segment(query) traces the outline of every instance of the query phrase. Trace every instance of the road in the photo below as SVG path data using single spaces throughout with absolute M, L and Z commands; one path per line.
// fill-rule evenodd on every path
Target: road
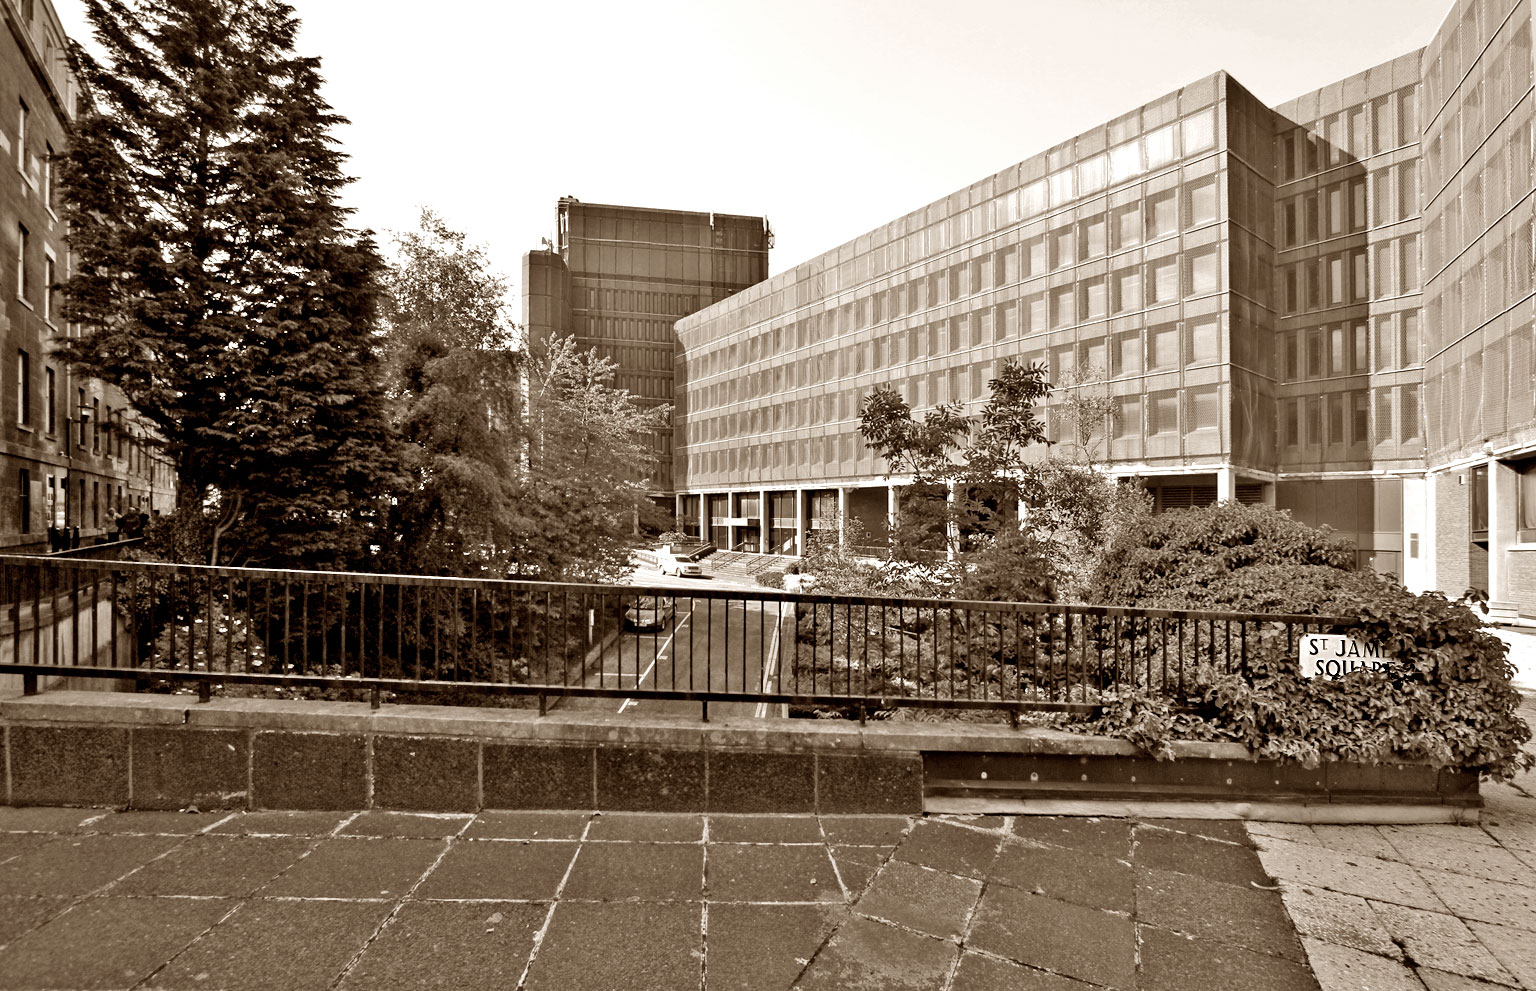
M 788 648 L 783 635 L 792 631 L 792 617 L 781 604 L 731 601 L 698 597 L 695 593 L 714 590 L 757 590 L 758 586 L 716 580 L 662 576 L 649 569 L 638 570 L 631 580 L 636 585 L 667 590 L 674 600 L 673 616 L 660 630 L 626 630 L 604 653 L 600 664 L 589 665 L 587 683 L 592 686 L 693 691 L 756 691 L 777 689 L 779 659 Z M 562 709 L 623 713 L 700 715 L 701 705 L 695 700 L 636 698 L 570 698 L 559 703 Z M 765 717 L 782 715 L 782 706 L 763 703 L 711 702 L 710 716 Z

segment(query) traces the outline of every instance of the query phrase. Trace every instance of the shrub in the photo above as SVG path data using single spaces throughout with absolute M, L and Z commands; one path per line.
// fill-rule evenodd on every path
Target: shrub
M 755 579 L 757 584 L 764 587 L 777 590 L 783 590 L 783 581 L 786 571 L 778 569 L 773 569 L 757 573 Z
M 983 547 L 964 556 L 965 570 L 952 590 L 953 597 L 960 600 L 1013 602 L 1056 602 L 1056 574 L 1051 545 L 1027 531 L 1005 530 L 988 540 Z
M 1465 601 L 1451 601 L 1434 592 L 1415 595 L 1390 578 L 1354 569 L 1354 548 L 1324 531 L 1311 529 L 1272 509 L 1225 504 L 1211 508 L 1171 512 L 1142 521 L 1112 546 L 1094 577 L 1109 604 L 1298 613 L 1339 617 L 1352 637 L 1379 645 L 1393 664 L 1385 671 L 1357 671 L 1337 680 L 1304 679 L 1295 650 L 1279 626 L 1266 627 L 1260 646 L 1226 672 L 1203 666 L 1194 674 L 1202 707 L 1194 713 L 1176 711 L 1167 701 L 1138 688 L 1110 694 L 1104 714 L 1081 727 L 1130 739 L 1165 757 L 1170 739 L 1230 740 L 1246 744 L 1261 756 L 1294 758 L 1310 765 L 1329 760 L 1376 762 L 1407 759 L 1507 779 L 1536 761 L 1520 749 L 1532 730 L 1516 713 L 1521 698 L 1512 686 L 1506 645 L 1487 631 Z

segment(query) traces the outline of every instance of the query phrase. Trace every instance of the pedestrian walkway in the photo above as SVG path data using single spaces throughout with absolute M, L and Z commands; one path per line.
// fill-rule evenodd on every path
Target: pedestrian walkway
M 0 988 L 469 989 L 960 989 L 1315 989 L 1304 953 L 1239 823 L 982 817 L 726 816 L 493 812 L 460 816 L 378 812 L 204 814 L 3 808 L 0 819 Z

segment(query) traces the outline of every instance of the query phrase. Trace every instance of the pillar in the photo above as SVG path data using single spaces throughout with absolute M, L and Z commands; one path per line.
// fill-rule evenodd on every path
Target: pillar
M 796 555 L 804 556 L 806 549 L 806 490 L 802 487 L 795 487 L 795 537 Z
M 841 486 L 837 488 L 838 500 L 837 535 L 839 549 L 846 547 L 846 522 L 848 511 L 849 494 L 847 487 Z
M 1217 492 L 1217 502 L 1223 502 L 1235 500 L 1236 496 L 1235 470 L 1230 466 L 1222 466 L 1216 470 Z
M 946 520 L 945 524 L 946 536 L 946 559 L 952 561 L 956 558 L 959 538 L 959 529 L 958 524 L 954 517 L 955 489 L 953 481 L 946 483 Z
M 1488 500 L 1489 507 L 1488 590 L 1490 603 L 1513 600 L 1509 582 L 1508 549 L 1515 540 L 1517 533 L 1517 475 L 1512 468 L 1496 460 L 1490 462 L 1488 476 L 1489 487 Z
M 760 535 L 759 552 L 765 554 L 770 552 L 771 530 L 772 523 L 771 506 L 769 500 L 769 494 L 767 490 L 759 490 Z
M 707 493 L 699 492 L 699 516 L 700 524 L 699 529 L 700 541 L 704 543 L 710 542 L 711 538 L 708 522 L 708 513 L 709 499 Z
M 676 529 L 680 531 L 683 529 L 683 524 L 682 519 L 684 512 L 684 495 L 679 493 L 674 496 L 674 518 Z

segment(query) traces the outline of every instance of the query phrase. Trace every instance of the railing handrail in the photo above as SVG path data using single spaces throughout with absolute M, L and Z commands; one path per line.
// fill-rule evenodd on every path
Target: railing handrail
M 675 587 L 635 583 L 613 584 L 557 582 L 532 579 L 495 579 L 363 572 L 253 568 L 185 563 L 69 558 L 65 563 L 58 558 L 0 554 L 0 567 L 8 565 L 66 567 L 74 571 L 135 572 L 154 574 L 202 574 L 251 580 L 382 586 L 416 586 L 464 589 L 554 591 L 593 595 L 677 593 Z M 938 597 L 880 596 L 810 592 L 796 593 L 762 589 L 717 589 L 689 587 L 685 596 L 696 599 L 881 606 L 888 608 L 951 609 L 970 612 L 1041 614 L 1206 621 L 1299 623 L 1341 626 L 1358 625 L 1356 618 L 1317 614 L 1271 613 L 1072 603 L 1048 603 L 950 599 Z

